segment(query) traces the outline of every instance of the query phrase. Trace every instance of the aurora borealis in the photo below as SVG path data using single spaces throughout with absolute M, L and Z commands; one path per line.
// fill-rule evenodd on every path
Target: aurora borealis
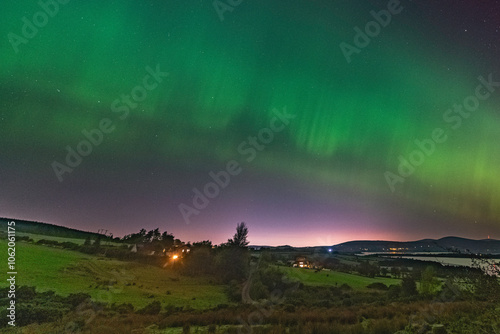
M 401 11 L 347 61 L 340 46 L 342 42 L 355 46 L 355 36 L 375 17 L 369 12 L 387 9 L 389 1 L 314 0 L 272 1 L 265 0 L 221 1 L 235 4 L 220 17 L 212 1 L 41 1 L 56 4 L 44 23 L 25 38 L 22 27 L 44 8 L 33 1 L 8 2 L 2 6 L 0 61 L 1 97 L 0 216 L 48 222 L 90 231 L 105 227 L 117 236 L 157 227 L 187 241 L 210 239 L 216 244 L 228 239 L 239 221 L 247 222 L 251 244 L 325 245 L 356 239 L 412 240 L 453 235 L 474 238 L 500 238 L 500 88 L 496 83 L 500 81 L 500 1 L 400 1 Z M 431 154 L 422 153 L 423 161 L 391 189 L 386 179 L 387 171 L 397 176 L 401 158 L 408 160 L 422 142 L 433 138 L 436 129 L 442 130 Z M 68 147 L 77 153 L 79 142 L 95 140 L 90 153 L 58 178 L 53 161 L 67 166 Z M 210 181 L 219 188 L 214 196 L 195 208 L 195 197 Z M 187 223 L 179 207 L 183 204 L 196 210 Z M 229 168 L 234 172 L 228 181 L 212 177 Z M 105 121 L 102 137 L 89 135 Z M 293 115 L 285 122 L 277 120 L 277 113 Z M 479 94 L 478 105 L 472 109 L 470 97 Z M 24 40 L 13 41 L 11 32 Z

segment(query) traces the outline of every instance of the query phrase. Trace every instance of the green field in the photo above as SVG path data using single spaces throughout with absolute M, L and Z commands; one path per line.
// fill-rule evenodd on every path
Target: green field
M 373 278 L 340 272 L 327 270 L 323 270 L 316 272 L 315 270 L 309 269 L 286 267 L 279 267 L 293 280 L 297 280 L 306 285 L 317 286 L 331 286 L 347 284 L 354 289 L 359 290 L 367 290 L 367 285 L 374 283 L 382 283 L 388 286 L 400 284 L 401 280 L 390 278 L 377 277 Z
M 136 262 L 125 262 L 102 257 L 93 256 L 73 251 L 23 242 L 17 242 L 16 247 L 17 286 L 24 285 L 34 286 L 40 291 L 52 290 L 61 295 L 82 292 L 89 293 L 94 300 L 110 303 L 130 303 L 136 307 L 142 307 L 156 300 L 160 301 L 164 305 L 187 306 L 197 309 L 209 308 L 228 301 L 221 285 L 210 284 L 207 280 L 182 276 L 172 269 L 165 269 Z M 5 273 L 7 271 L 7 240 L 0 240 L 0 260 Z M 0 281 L 0 287 L 8 286 L 5 279 Z
M 37 234 L 21 232 L 16 232 L 16 235 L 20 237 L 24 236 L 28 236 L 36 242 L 43 239 L 48 240 L 50 240 L 60 242 L 71 242 L 79 245 L 83 245 L 85 241 L 85 239 L 79 238 L 69 238 L 53 236 Z M 119 243 L 110 241 L 103 241 L 102 244 L 105 245 L 112 245 L 117 246 L 124 245 L 123 243 Z

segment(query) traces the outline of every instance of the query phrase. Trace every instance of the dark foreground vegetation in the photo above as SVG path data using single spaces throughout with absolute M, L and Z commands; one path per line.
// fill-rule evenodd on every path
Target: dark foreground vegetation
M 130 304 L 114 304 L 108 305 L 92 302 L 89 295 L 75 294 L 63 298 L 50 292 L 36 293 L 33 288 L 22 287 L 19 299 L 24 305 L 18 309 L 19 326 L 23 326 L 23 333 L 65 333 L 127 333 L 131 332 L 144 333 L 168 333 L 168 328 L 176 328 L 183 333 L 394 333 L 498 333 L 500 321 L 499 303 L 489 300 L 480 300 L 462 297 L 447 301 L 417 297 L 410 298 L 392 299 L 383 294 L 369 296 L 341 292 L 339 298 L 324 298 L 323 300 L 334 300 L 333 304 L 321 306 L 316 302 L 311 300 L 305 305 L 298 298 L 271 299 L 251 305 L 241 304 L 231 306 L 223 304 L 214 309 L 206 310 L 196 310 L 176 307 L 172 305 L 162 308 L 159 302 L 153 302 L 143 308 L 136 309 Z M 309 288 L 299 287 L 291 294 L 310 295 L 317 296 L 320 292 Z M 349 299 L 349 305 L 341 305 Z
M 172 286 L 185 279 L 202 277 L 224 288 L 227 302 L 208 307 L 195 308 L 173 302 L 168 291 L 161 298 L 146 294 L 147 302 L 138 307 L 134 300 L 127 302 L 105 302 L 80 291 L 64 295 L 34 286 L 16 287 L 16 328 L 9 327 L 6 308 L 0 310 L 0 332 L 45 333 L 312 333 L 500 333 L 500 286 L 497 276 L 486 274 L 481 268 L 482 257 L 476 258 L 474 267 L 446 267 L 436 263 L 374 256 L 364 257 L 325 251 L 308 254 L 291 250 L 248 249 L 248 229 L 244 223 L 238 225 L 234 236 L 225 243 L 214 247 L 209 240 L 186 245 L 168 233 L 142 230 L 125 238 L 114 244 L 89 236 L 81 243 L 60 240 L 42 239 L 34 240 L 28 236 L 17 238 L 19 248 L 26 243 L 40 247 L 47 247 L 88 254 L 94 259 L 112 258 L 131 264 L 140 262 L 158 270 L 162 268 L 166 275 L 177 274 L 169 282 Z M 98 282 L 91 289 L 112 290 L 118 282 Z M 6 306 L 8 287 L 0 290 L 0 303 Z M 141 285 L 140 281 L 131 281 L 126 284 Z M 39 267 L 31 270 L 45 270 L 42 262 Z M 138 252 L 135 248 L 139 243 L 143 245 Z

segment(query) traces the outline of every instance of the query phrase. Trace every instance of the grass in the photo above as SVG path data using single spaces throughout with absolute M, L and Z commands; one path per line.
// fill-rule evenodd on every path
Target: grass
M 286 267 L 280 267 L 290 278 L 299 281 L 305 285 L 318 286 L 332 286 L 346 284 L 356 290 L 368 290 L 367 285 L 374 283 L 382 283 L 388 286 L 400 284 L 401 280 L 392 278 L 377 277 L 373 278 L 340 272 L 327 270 L 323 270 L 315 273 L 315 270 L 309 269 Z
M 222 286 L 212 284 L 205 279 L 180 276 L 172 269 L 165 269 L 136 262 L 127 262 L 83 254 L 78 252 L 41 245 L 37 245 L 19 241 L 16 245 L 16 252 L 17 286 L 24 285 L 34 286 L 40 291 L 52 290 L 61 295 L 82 292 L 90 294 L 94 300 L 110 303 L 130 303 L 138 309 L 158 299 L 163 305 L 187 306 L 196 309 L 204 309 L 228 302 Z M 0 263 L 7 264 L 7 240 L 0 240 Z M 8 281 L 1 281 L 0 286 L 4 287 L 8 285 Z
M 83 245 L 85 241 L 85 239 L 79 238 L 69 238 L 53 236 L 46 235 L 36 234 L 21 232 L 16 232 L 16 235 L 20 237 L 24 236 L 28 236 L 36 242 L 43 239 L 48 240 L 50 240 L 60 242 L 71 242 L 79 245 Z M 102 241 L 103 246 L 104 245 L 109 245 L 120 246 L 124 244 L 111 241 Z

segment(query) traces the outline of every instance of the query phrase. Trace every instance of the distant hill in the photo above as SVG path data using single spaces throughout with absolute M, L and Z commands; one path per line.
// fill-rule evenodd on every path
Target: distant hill
M 491 239 L 475 240 L 457 237 L 445 237 L 437 240 L 431 239 L 425 239 L 417 241 L 404 242 L 386 241 L 352 241 L 343 243 L 333 246 L 333 250 L 340 252 L 400 252 L 404 253 L 421 252 L 453 252 L 481 254 L 500 254 L 500 240 Z
M 97 237 L 106 238 L 101 234 L 92 232 L 88 232 L 75 229 L 52 224 L 43 223 L 39 222 L 22 220 L 6 218 L 0 218 L 0 225 L 6 227 L 2 227 L 1 231 L 7 231 L 7 223 L 10 221 L 15 221 L 15 228 L 16 232 L 20 232 L 37 234 L 50 236 L 70 238 L 85 239 L 88 237 L 94 239 Z
M 349 253 L 372 252 L 391 252 L 404 253 L 427 252 L 449 252 L 481 254 L 500 254 L 500 240 L 490 239 L 475 240 L 471 239 L 450 236 L 439 239 L 426 239 L 415 241 L 402 242 L 394 241 L 372 241 L 368 240 L 360 241 L 351 241 L 331 246 L 293 247 L 288 245 L 275 247 L 271 246 L 248 246 L 255 249 L 262 249 L 264 248 L 286 252 L 292 252 L 301 251 L 305 253 L 317 253 L 328 252 L 328 248 L 334 252 Z M 12 220 L 16 222 L 16 231 L 50 236 L 70 238 L 85 239 L 90 236 L 93 240 L 97 237 L 104 238 L 108 237 L 94 232 L 89 232 L 57 225 L 39 222 L 5 218 L 0 218 L 0 224 L 5 226 L 0 231 L 7 231 L 7 222 Z

